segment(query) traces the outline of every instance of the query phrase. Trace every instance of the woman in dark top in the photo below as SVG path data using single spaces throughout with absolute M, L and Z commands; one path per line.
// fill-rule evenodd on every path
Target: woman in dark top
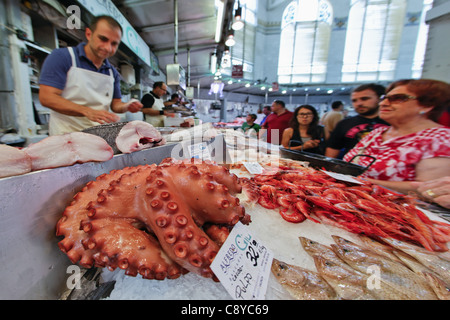
M 324 126 L 318 125 L 319 117 L 317 110 L 312 105 L 301 105 L 295 109 L 293 116 L 290 123 L 290 127 L 284 130 L 282 140 L 282 146 L 287 149 L 303 151 L 324 155 L 325 147 L 325 139 Z

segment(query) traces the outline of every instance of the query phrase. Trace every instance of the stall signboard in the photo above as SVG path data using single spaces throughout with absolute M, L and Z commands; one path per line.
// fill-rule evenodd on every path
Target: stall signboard
M 233 65 L 232 68 L 232 78 L 243 78 L 243 65 Z
M 258 239 L 250 232 L 248 227 L 239 222 L 233 227 L 229 236 L 218 252 L 210 267 L 232 298 L 236 300 L 258 300 L 265 299 L 269 277 L 273 260 L 273 253 Z
M 272 82 L 272 91 L 274 92 L 279 91 L 279 83 L 277 82 Z
M 90 0 L 78 0 L 79 3 L 94 16 L 103 15 L 109 15 L 118 21 L 123 29 L 122 42 L 138 56 L 139 58 L 156 72 L 159 72 L 159 68 L 158 64 L 155 64 L 155 58 L 150 51 L 150 49 L 143 39 L 139 35 L 123 15 L 112 2 L 111 0 L 98 0 L 94 1 Z

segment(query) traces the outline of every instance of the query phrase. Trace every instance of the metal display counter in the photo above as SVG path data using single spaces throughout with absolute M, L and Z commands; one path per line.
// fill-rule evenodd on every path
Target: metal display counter
M 103 173 L 107 173 L 114 169 L 121 169 L 128 166 L 157 163 L 168 157 L 186 157 L 184 142 L 176 144 L 169 144 L 128 154 L 115 155 L 111 160 L 104 162 L 91 162 L 64 167 L 37 171 L 22 175 L 0 179 L 0 216 L 1 220 L 0 229 L 0 266 L 3 275 L 0 279 L 0 299 L 58 299 L 62 291 L 67 289 L 66 282 L 68 277 L 67 268 L 71 264 L 66 255 L 61 252 L 57 244 L 59 240 L 55 235 L 55 226 L 64 209 L 68 205 L 75 194 L 82 189 L 85 184 Z M 214 160 L 222 161 L 222 155 L 223 138 L 217 137 L 207 142 L 208 148 L 217 147 Z M 192 144 L 189 140 L 185 143 Z

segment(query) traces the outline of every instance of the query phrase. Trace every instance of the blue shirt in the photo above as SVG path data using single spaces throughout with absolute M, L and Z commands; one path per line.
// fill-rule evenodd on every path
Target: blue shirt
M 52 52 L 45 60 L 41 70 L 39 84 L 50 86 L 62 90 L 65 88 L 68 70 L 72 67 L 72 59 L 68 49 L 66 48 L 62 48 L 51 51 Z M 110 75 L 110 69 L 112 69 L 115 81 L 114 82 L 114 88 L 113 99 L 121 99 L 120 82 L 120 75 L 117 71 L 106 58 L 99 70 L 91 60 L 87 58 L 84 47 L 87 43 L 80 43 L 78 46 L 74 47 L 74 52 L 78 67 L 92 71 L 101 73 L 106 75 Z

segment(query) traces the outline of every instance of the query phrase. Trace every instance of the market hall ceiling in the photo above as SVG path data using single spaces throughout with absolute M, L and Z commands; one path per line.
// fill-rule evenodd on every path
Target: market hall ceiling
M 211 54 L 216 52 L 219 59 L 223 52 L 225 39 L 229 25 L 234 15 L 234 0 L 224 0 L 224 14 L 222 18 L 221 38 L 218 44 L 215 40 L 218 15 L 214 0 L 111 0 L 149 46 L 151 51 L 158 57 L 160 68 L 165 73 L 167 64 L 172 64 L 176 60 L 186 71 L 186 83 L 196 89 L 200 81 L 201 88 L 209 89 L 210 85 L 214 80 L 210 70 Z M 229 84 L 225 81 L 224 91 L 255 95 L 265 95 L 258 83 L 258 79 L 247 79 L 252 80 L 250 88 L 245 86 L 248 81 L 236 82 Z M 309 88 L 300 88 L 296 91 L 288 94 L 297 95 L 308 95 L 323 94 L 331 88 L 342 94 L 349 94 L 352 88 L 350 85 L 343 89 L 341 84 L 327 86 L 318 91 L 316 86 Z M 174 26 L 177 20 L 177 27 Z
M 197 86 L 198 81 L 202 79 L 201 87 L 211 84 L 211 79 L 203 79 L 210 74 L 210 55 L 218 49 L 218 44 L 215 40 L 217 19 L 215 0 L 114 0 L 112 1 L 132 25 L 142 38 L 149 46 L 151 51 L 158 57 L 160 68 L 165 72 L 167 64 L 172 64 L 177 60 L 185 70 L 188 77 L 188 61 L 189 63 L 191 86 Z M 233 0 L 224 0 L 226 10 L 232 11 Z M 177 27 L 174 26 L 177 20 Z

